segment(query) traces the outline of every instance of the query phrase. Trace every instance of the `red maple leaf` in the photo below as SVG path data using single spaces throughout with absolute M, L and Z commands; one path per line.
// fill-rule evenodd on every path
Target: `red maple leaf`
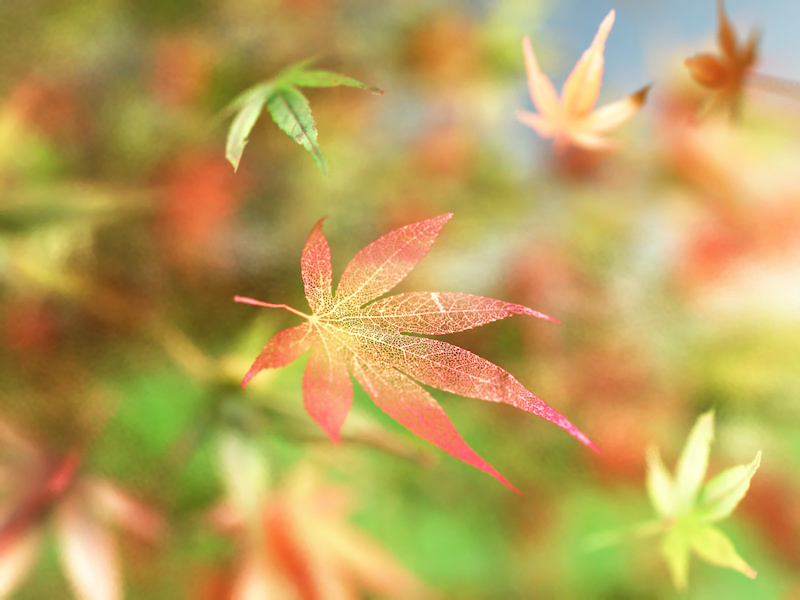
M 303 317 L 307 322 L 279 332 L 267 343 L 244 378 L 243 386 L 263 369 L 283 367 L 311 349 L 302 387 L 305 407 L 311 416 L 336 442 L 354 396 L 349 374 L 353 375 L 377 406 L 414 434 L 433 443 L 451 455 L 494 476 L 513 490 L 517 490 L 465 443 L 435 399 L 420 384 L 476 399 L 508 404 L 540 416 L 560 426 L 588 446 L 597 449 L 576 426 L 528 390 L 504 369 L 466 350 L 443 341 L 408 334 L 446 334 L 470 329 L 517 313 L 556 321 L 548 316 L 521 305 L 463 293 L 431 292 L 402 293 L 377 300 L 401 281 L 427 253 L 445 223 L 453 216 L 449 213 L 396 229 L 359 251 L 343 272 L 335 296 L 333 292 L 330 249 L 319 221 L 312 230 L 302 253 L 301 268 L 306 297 L 313 312 L 310 316 L 282 304 L 272 304 L 237 296 L 234 300 L 259 306 L 284 308 Z

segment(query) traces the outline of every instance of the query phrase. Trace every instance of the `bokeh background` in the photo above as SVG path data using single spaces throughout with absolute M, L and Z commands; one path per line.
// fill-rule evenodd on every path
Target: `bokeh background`
M 25 599 L 71 597 L 67 573 L 84 572 L 84 598 L 238 598 L 256 571 L 289 598 L 800 598 L 800 104 L 790 83 L 782 95 L 746 88 L 739 119 L 695 118 L 709 95 L 685 73 L 683 58 L 716 48 L 716 6 L 710 1 L 437 1 L 303 0 L 4 0 L 0 5 L 0 445 L 0 586 L 27 571 L 11 597 Z M 469 292 L 524 304 L 561 319 L 561 325 L 518 317 L 446 338 L 503 366 L 588 434 L 604 452 L 599 457 L 547 422 L 510 408 L 434 392 L 467 441 L 524 493 L 523 497 L 407 433 L 379 411 L 359 388 L 340 445 L 333 446 L 302 410 L 303 361 L 257 377 L 244 391 L 237 384 L 268 337 L 298 320 L 288 313 L 232 303 L 235 293 L 305 309 L 298 259 L 309 230 L 324 215 L 337 277 L 356 251 L 391 229 L 445 212 L 456 213 L 429 254 L 398 289 Z M 646 448 L 657 444 L 671 466 L 698 414 L 713 408 L 718 421 L 710 471 L 748 462 L 763 449 L 763 464 L 738 512 L 721 526 L 760 575 L 754 580 L 693 560 L 688 592 L 674 591 L 655 539 L 636 539 L 591 552 L 592 535 L 633 526 L 652 517 L 644 485 Z M 648 104 L 614 136 L 624 144 L 613 154 L 553 156 L 550 145 L 514 119 L 516 109 L 531 110 L 519 40 L 529 34 L 546 73 L 560 85 L 611 7 L 618 15 L 608 42 L 602 104 L 654 82 Z M 242 90 L 311 55 L 323 66 L 385 89 L 382 98 L 349 88 L 307 90 L 331 176 L 321 176 L 310 157 L 262 114 L 236 174 L 223 156 L 227 124 L 219 113 Z M 727 9 L 741 38 L 754 26 L 763 33 L 758 72 L 800 80 L 797 2 L 730 0 Z M 41 534 L 37 550 L 11 560 L 12 541 Z M 317 597 L 313 587 L 323 579 L 332 587 Z

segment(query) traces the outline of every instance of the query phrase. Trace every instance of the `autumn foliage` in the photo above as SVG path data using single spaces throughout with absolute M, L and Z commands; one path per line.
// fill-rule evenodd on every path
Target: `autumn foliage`
M 681 3 L 433 2 L 395 3 L 336 0 L 109 2 L 0 2 L 0 599 L 276 600 L 614 598 L 792 599 L 800 597 L 800 385 L 796 369 L 800 348 L 800 93 L 795 3 Z
M 595 448 L 589 439 L 568 420 L 522 386 L 510 373 L 466 350 L 444 342 L 406 334 L 440 335 L 462 331 L 517 314 L 554 320 L 527 307 L 463 293 L 433 292 L 411 292 L 378 299 L 397 285 L 426 254 L 452 213 L 393 230 L 360 251 L 345 269 L 334 296 L 332 288 L 331 252 L 320 222 L 313 229 L 302 253 L 301 268 L 306 297 L 313 312 L 304 324 L 279 332 L 267 343 L 244 378 L 243 386 L 261 370 L 284 366 L 311 350 L 303 381 L 303 396 L 306 409 L 335 442 L 352 403 L 351 373 L 378 406 L 413 433 L 433 443 L 450 454 L 490 474 L 514 490 L 507 480 L 473 451 L 459 435 L 438 403 L 416 382 L 472 398 L 509 404 L 555 423 L 588 446 Z M 237 296 L 239 302 L 271 307 L 277 306 Z
M 649 88 L 645 87 L 626 98 L 595 109 L 601 87 L 604 68 L 604 52 L 606 40 L 614 23 L 615 15 L 613 9 L 601 23 L 598 31 L 590 47 L 583 54 L 567 78 L 559 98 L 552 83 L 540 69 L 529 38 L 523 38 L 523 49 L 527 72 L 530 97 L 539 114 L 519 110 L 518 119 L 544 137 L 553 139 L 555 150 L 562 152 L 571 144 L 590 150 L 602 150 L 614 147 L 603 135 L 627 122 L 644 104 Z
M 725 107 L 734 112 L 738 109 L 741 94 L 748 77 L 751 73 L 757 59 L 758 34 L 755 30 L 751 32 L 746 42 L 742 43 L 738 41 L 736 33 L 726 14 L 723 0 L 717 0 L 719 54 L 702 53 L 685 60 L 685 64 L 694 79 L 701 85 L 715 91 L 714 104 L 720 107 Z

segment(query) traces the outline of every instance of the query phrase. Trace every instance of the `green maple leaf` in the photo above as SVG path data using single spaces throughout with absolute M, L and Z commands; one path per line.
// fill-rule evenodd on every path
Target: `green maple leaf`
M 308 100 L 298 88 L 303 87 L 331 87 L 343 85 L 368 90 L 376 94 L 382 95 L 383 91 L 352 78 L 330 71 L 309 69 L 310 59 L 290 66 L 271 79 L 248 89 L 234 99 L 222 113 L 227 114 L 235 114 L 229 130 L 226 146 L 226 157 L 236 170 L 239 164 L 250 133 L 265 106 L 277 126 L 310 153 L 321 171 L 327 174 L 327 165 L 317 140 L 318 134 Z
M 703 485 L 708 465 L 708 458 L 714 430 L 713 410 L 701 416 L 693 428 L 679 458 L 674 477 L 666 468 L 657 449 L 650 448 L 647 458 L 648 470 L 647 487 L 650 498 L 660 518 L 660 526 L 656 529 L 663 533 L 660 550 L 669 567 L 675 587 L 682 590 L 687 586 L 690 554 L 694 553 L 702 559 L 717 566 L 734 569 L 751 578 L 756 578 L 756 572 L 737 553 L 732 543 L 714 524 L 730 515 L 747 492 L 752 478 L 760 465 L 761 455 L 760 450 L 751 463 L 726 469 Z

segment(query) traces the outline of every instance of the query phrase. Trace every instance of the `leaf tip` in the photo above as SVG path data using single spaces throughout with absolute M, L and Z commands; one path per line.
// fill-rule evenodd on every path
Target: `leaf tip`
M 509 489 L 513 492 L 521 497 L 525 495 L 497 471 L 492 468 L 488 472 L 499 481 Z
M 330 176 L 327 161 L 322 153 L 321 149 L 317 145 L 316 151 L 308 150 L 312 155 L 319 170 L 323 176 L 328 177 Z
M 601 450 L 592 442 L 590 438 L 579 429 L 570 422 L 570 427 L 565 427 L 562 425 L 567 431 L 569 433 L 575 438 L 597 454 L 600 455 L 602 454 Z
M 520 312 L 525 315 L 534 317 L 552 322 L 556 324 L 561 324 L 561 321 L 553 317 L 535 310 L 528 307 L 521 307 L 525 310 L 521 310 Z
M 641 88 L 633 94 L 633 99 L 638 107 L 644 105 L 652 88 L 655 83 L 651 82 Z
M 226 154 L 226 158 L 232 166 L 235 173 L 237 172 L 241 157 L 241 155 L 236 156 L 230 153 Z
M 760 468 L 762 455 L 762 451 L 760 450 L 759 450 L 751 464 L 751 467 L 753 474 Z

